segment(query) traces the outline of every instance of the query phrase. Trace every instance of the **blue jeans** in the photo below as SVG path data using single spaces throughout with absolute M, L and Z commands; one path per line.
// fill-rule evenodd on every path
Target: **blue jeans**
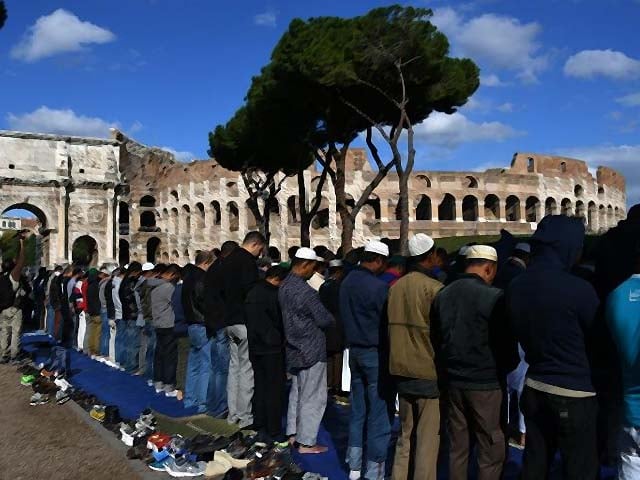
M 140 329 L 136 324 L 136 320 L 126 320 L 125 343 L 125 352 L 122 367 L 128 372 L 135 372 L 138 368 L 138 354 L 140 347 Z
M 230 355 L 229 350 L 229 339 L 224 328 L 219 330 L 211 340 L 211 362 L 212 366 L 207 395 L 207 410 L 213 416 L 221 416 L 228 410 L 227 403 L 227 381 Z
M 205 325 L 189 325 L 188 332 L 191 347 L 189 351 L 186 378 L 184 404 L 185 408 L 197 407 L 200 413 L 206 412 L 207 397 L 209 381 L 212 375 L 211 352 L 211 341 L 207 336 Z
M 109 352 L 109 347 L 110 329 L 109 325 L 106 311 L 101 311 L 101 318 L 102 326 L 100 340 L 100 355 L 104 356 L 108 356 Z
M 126 344 L 127 334 L 126 321 L 122 319 L 117 319 L 116 322 L 115 349 L 115 359 L 117 363 L 124 367 L 124 364 L 126 360 Z
M 47 303 L 46 308 L 46 321 L 45 321 L 47 333 L 51 336 L 53 337 L 55 332 L 54 333 L 55 317 L 55 311 L 53 307 Z
M 349 351 L 349 361 L 351 373 L 351 412 L 349 428 L 349 437 L 347 453 L 347 462 L 351 470 L 363 471 L 363 448 L 366 443 L 366 453 L 367 465 L 362 477 L 366 479 L 383 479 L 391 431 L 394 400 L 394 393 L 386 371 L 386 362 L 380 359 L 380 354 L 377 348 L 367 348 L 351 347 Z M 367 434 L 366 442 L 364 438 L 365 427 Z M 382 364 L 385 371 L 378 368 Z

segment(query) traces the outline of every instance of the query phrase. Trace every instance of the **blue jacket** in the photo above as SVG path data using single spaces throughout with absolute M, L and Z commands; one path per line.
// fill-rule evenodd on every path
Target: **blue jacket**
M 344 327 L 346 340 L 349 346 L 368 347 L 379 347 L 381 340 L 384 341 L 386 334 L 381 338 L 380 332 L 387 329 L 386 314 L 386 305 L 389 287 L 386 282 L 377 277 L 369 270 L 359 267 L 350 272 L 342 282 L 340 289 L 340 314 Z
M 606 319 L 619 355 L 623 381 L 625 419 L 627 424 L 636 427 L 640 427 L 640 275 L 636 274 L 620 285 L 608 296 L 606 310 Z
M 524 351 L 529 368 L 527 376 L 534 380 L 571 390 L 594 392 L 586 347 L 587 338 L 593 326 L 599 303 L 595 290 L 588 282 L 571 274 L 570 269 L 576 262 L 582 249 L 584 238 L 584 226 L 579 219 L 559 215 L 544 217 L 532 238 L 533 254 L 529 268 L 512 281 L 506 291 L 508 313 L 514 332 Z

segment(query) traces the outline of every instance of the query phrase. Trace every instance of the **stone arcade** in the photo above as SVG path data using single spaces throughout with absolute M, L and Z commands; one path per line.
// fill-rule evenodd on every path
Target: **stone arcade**
M 177 162 L 171 153 L 139 144 L 114 129 L 112 140 L 5 131 L 0 131 L 0 214 L 15 208 L 30 210 L 41 223 L 37 242 L 43 266 L 70 261 L 75 241 L 97 248 L 96 262 L 139 260 L 185 263 L 193 259 L 198 251 L 216 246 L 228 239 L 241 240 L 246 232 L 256 227 L 256 221 L 246 203 L 248 195 L 239 174 L 224 169 L 212 160 L 196 161 L 186 164 Z M 460 235 L 495 234 L 503 227 L 514 233 L 531 233 L 544 215 L 554 213 L 582 216 L 589 231 L 600 232 L 613 226 L 626 215 L 625 181 L 622 175 L 609 168 L 599 166 L 594 178 L 583 161 L 546 155 L 516 153 L 509 167 L 477 172 L 457 172 L 415 171 L 410 182 L 410 227 L 412 232 L 424 231 L 436 237 Z M 353 244 L 359 245 L 371 237 L 398 237 L 400 224 L 396 211 L 398 198 L 397 177 L 391 173 L 377 188 L 357 218 Z M 277 203 L 270 215 L 271 244 L 283 250 L 299 243 L 297 178 L 285 179 Z M 332 186 L 328 181 L 323 190 L 321 207 L 311 226 L 312 245 L 323 244 L 336 251 L 340 243 L 340 222 Z M 354 148 L 348 153 L 347 194 L 356 199 L 373 175 L 364 149 Z M 320 173 L 311 168 L 304 175 L 309 193 L 319 179 Z

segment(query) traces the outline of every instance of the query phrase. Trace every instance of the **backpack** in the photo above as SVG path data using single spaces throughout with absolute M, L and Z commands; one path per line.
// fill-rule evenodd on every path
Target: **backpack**
M 0 278 L 0 311 L 2 311 L 13 306 L 15 302 L 16 298 L 16 291 L 14 291 L 12 283 L 9 277 L 10 271 L 1 275 Z

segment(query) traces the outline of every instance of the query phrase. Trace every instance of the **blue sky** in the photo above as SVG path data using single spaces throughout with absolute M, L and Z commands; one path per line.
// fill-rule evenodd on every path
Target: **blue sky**
M 329 0 L 123 0 L 101 1 L 7 0 L 9 19 L 0 34 L 0 128 L 100 136 L 108 135 L 108 127 L 115 125 L 143 143 L 174 149 L 180 159 L 206 158 L 207 131 L 229 119 L 241 104 L 252 77 L 268 60 L 271 51 L 292 18 L 326 15 L 353 16 L 390 2 Z M 621 170 L 628 179 L 630 204 L 640 201 L 640 48 L 636 30 L 640 17 L 640 0 L 539 0 L 532 2 L 493 0 L 451 2 L 423 0 L 410 3 L 435 9 L 433 22 L 449 36 L 453 54 L 472 57 L 482 69 L 482 85 L 471 101 L 454 116 L 434 115 L 416 129 L 418 138 L 417 169 L 476 169 L 507 165 L 515 151 L 565 154 L 587 160 L 592 167 L 602 163 Z

